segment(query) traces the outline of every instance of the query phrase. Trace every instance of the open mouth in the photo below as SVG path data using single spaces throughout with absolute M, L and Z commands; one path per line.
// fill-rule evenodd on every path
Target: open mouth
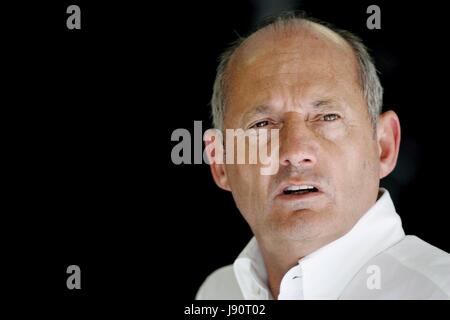
M 315 187 L 311 185 L 290 185 L 283 189 L 283 194 L 286 195 L 298 195 L 317 192 L 320 191 Z

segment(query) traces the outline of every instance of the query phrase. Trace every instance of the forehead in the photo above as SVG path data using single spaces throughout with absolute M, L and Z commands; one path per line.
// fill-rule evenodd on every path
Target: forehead
M 306 53 L 318 50 L 345 53 L 351 58 L 353 54 L 352 50 L 348 43 L 339 35 L 330 29 L 317 23 L 309 22 L 296 23 L 295 21 L 288 24 L 271 25 L 260 30 L 251 35 L 236 51 L 232 59 L 234 63 L 238 62 L 245 65 L 249 65 L 268 53 L 275 53 L 279 51 L 294 50 L 299 54 Z
M 279 28 L 268 27 L 260 30 L 248 38 L 236 51 L 230 61 L 227 73 L 227 94 L 231 105 L 234 101 L 244 101 L 262 96 L 266 96 L 279 93 L 289 95 L 300 93 L 327 91 L 329 94 L 335 89 L 339 95 L 349 91 L 355 91 L 355 86 L 359 86 L 358 66 L 355 55 L 351 47 L 343 38 L 327 28 L 313 23 L 306 24 L 295 24 Z

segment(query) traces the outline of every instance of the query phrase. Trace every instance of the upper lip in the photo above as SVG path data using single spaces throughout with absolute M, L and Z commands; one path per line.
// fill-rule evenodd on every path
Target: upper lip
M 284 182 L 283 182 L 277 187 L 276 192 L 276 196 L 284 194 L 283 192 L 285 188 L 289 187 L 287 186 L 296 185 L 296 186 L 303 185 L 307 185 L 315 187 L 320 193 L 322 190 L 321 186 L 318 183 L 310 181 L 293 180 L 289 180 Z

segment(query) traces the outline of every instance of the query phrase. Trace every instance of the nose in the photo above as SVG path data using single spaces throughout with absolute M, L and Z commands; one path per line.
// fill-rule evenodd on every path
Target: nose
M 288 121 L 285 123 L 280 131 L 280 165 L 285 166 L 290 166 L 290 165 L 304 169 L 311 168 L 317 163 L 317 148 L 316 139 L 313 132 L 311 130 L 306 124 L 304 120 L 296 120 L 294 121 Z

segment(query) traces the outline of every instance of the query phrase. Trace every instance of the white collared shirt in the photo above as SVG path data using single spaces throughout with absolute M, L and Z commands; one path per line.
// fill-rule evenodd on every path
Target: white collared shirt
M 405 236 L 399 217 L 388 192 L 384 189 L 380 189 L 382 195 L 370 210 L 365 213 L 347 234 L 299 260 L 282 278 L 278 299 L 450 299 L 450 255 L 414 236 Z M 268 288 L 266 270 L 256 239 L 252 238 L 233 264 L 216 270 L 207 278 L 198 291 L 196 299 L 255 299 L 273 299 Z

